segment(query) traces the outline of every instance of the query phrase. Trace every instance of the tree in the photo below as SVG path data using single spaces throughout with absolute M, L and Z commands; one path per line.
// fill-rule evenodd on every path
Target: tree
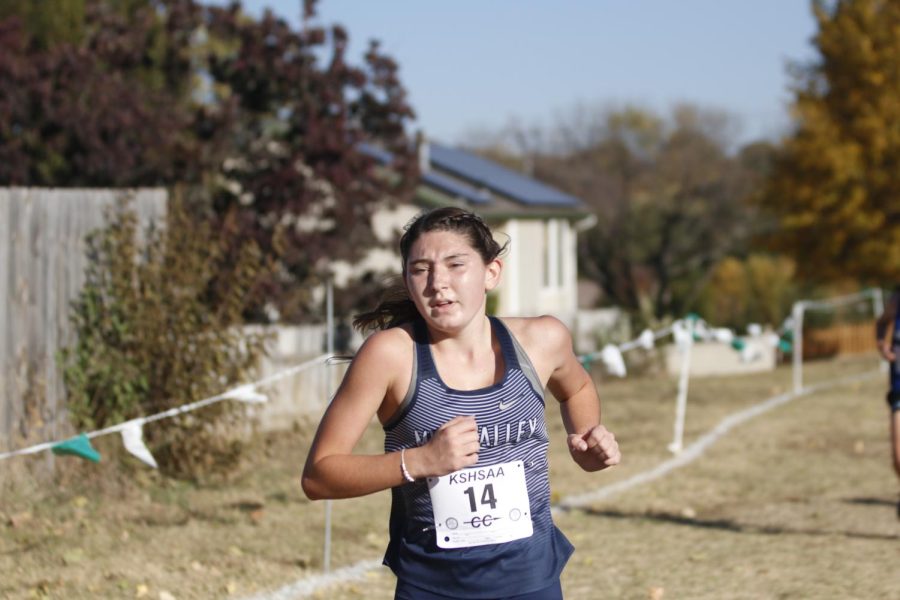
M 153 71 L 161 59 L 157 41 L 161 34 L 157 16 L 148 5 L 125 12 L 124 4 L 115 11 L 98 2 L 68 2 L 57 0 L 54 7 L 32 8 L 33 3 L 24 3 L 19 14 L 13 13 L 0 22 L 0 184 L 40 186 L 122 186 L 160 185 L 184 175 L 175 169 L 189 153 L 186 131 L 190 128 L 190 114 L 169 87 L 150 85 L 140 77 Z M 62 21 L 44 15 L 48 8 L 56 8 L 69 17 Z
M 607 302 L 627 309 L 649 321 L 682 314 L 694 307 L 717 262 L 731 253 L 742 252 L 749 232 L 749 211 L 743 201 L 758 179 L 750 158 L 761 160 L 754 154 L 729 155 L 727 135 L 728 116 L 683 105 L 675 109 L 670 120 L 634 107 L 591 114 L 577 111 L 570 123 L 560 123 L 554 136 L 557 151 L 534 157 L 534 175 L 586 201 L 598 218 L 596 226 L 579 236 L 579 264 L 582 275 L 601 286 Z
M 6 7 L 0 25 L 0 184 L 50 186 L 171 186 L 182 182 L 202 186 L 201 203 L 191 209 L 197 219 L 214 221 L 214 229 L 227 228 L 235 247 L 225 254 L 236 259 L 243 244 L 251 242 L 278 265 L 263 289 L 268 302 L 248 309 L 249 319 L 265 319 L 273 313 L 284 320 L 299 320 L 311 311 L 309 289 L 322 278 L 329 260 L 353 260 L 375 241 L 369 223 L 378 205 L 411 194 L 417 175 L 416 150 L 404 131 L 413 113 L 398 75 L 398 66 L 373 43 L 359 67 L 346 61 L 348 34 L 339 25 L 327 29 L 315 24 L 315 0 L 304 2 L 306 25 L 300 32 L 268 13 L 258 21 L 245 16 L 236 2 L 226 8 L 208 7 L 190 0 L 52 0 L 68 9 L 70 30 L 17 0 Z M 381 145 L 395 157 L 389 176 L 360 148 L 364 143 Z
M 795 131 L 786 139 L 776 159 L 773 173 L 759 199 L 760 205 L 778 220 L 767 238 L 772 247 L 794 256 L 801 277 L 826 281 L 849 277 L 866 282 L 897 281 L 900 276 L 900 3 L 884 0 L 817 0 L 812 5 L 819 29 L 813 41 L 820 57 L 797 71 L 794 107 Z
M 411 193 L 417 177 L 416 151 L 405 133 L 405 124 L 413 115 L 397 73 L 397 63 L 380 53 L 377 42 L 370 45 L 363 68 L 346 63 L 347 34 L 339 25 L 328 31 L 314 26 L 297 33 L 268 13 L 258 22 L 246 20 L 233 8 L 210 10 L 209 32 L 223 50 L 212 53 L 209 64 L 214 93 L 213 102 L 234 124 L 219 147 L 225 148 L 214 194 L 214 206 L 219 215 L 234 213 L 239 237 L 253 240 L 266 254 L 278 258 L 280 269 L 267 283 L 266 295 L 283 320 L 297 320 L 308 311 L 310 283 L 320 279 L 331 259 L 356 260 L 365 249 L 377 243 L 370 226 L 373 210 L 386 200 L 402 198 Z M 378 143 L 393 154 L 392 175 L 388 178 L 369 155 L 360 152 L 361 143 Z M 331 39 L 331 55 L 326 65 L 318 68 L 314 50 Z M 306 2 L 307 18 L 312 18 L 313 2 Z
M 741 329 L 749 323 L 769 324 L 778 327 L 790 313 L 792 303 L 799 296 L 794 277 L 795 268 L 793 261 L 783 256 L 773 256 L 761 254 L 751 254 L 744 260 L 730 256 L 719 262 L 714 269 L 710 280 L 701 297 L 700 312 L 707 321 L 716 325 Z
M 40 3 L 29 0 L 5 0 L 0 6 L 0 20 L 13 16 L 20 18 L 26 30 L 36 46 L 46 48 L 63 41 L 74 43 L 81 39 L 83 33 L 85 6 L 84 0 L 44 0 Z

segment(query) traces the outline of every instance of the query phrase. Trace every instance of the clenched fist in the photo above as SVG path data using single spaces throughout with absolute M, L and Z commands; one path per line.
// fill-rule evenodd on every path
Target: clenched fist
M 614 435 L 602 425 L 596 425 L 584 433 L 574 433 L 568 435 L 567 441 L 570 452 L 576 462 L 584 469 L 590 471 L 600 470 L 618 464 L 621 460 L 621 453 Z
M 476 464 L 478 460 L 479 442 L 476 422 L 474 416 L 459 416 L 443 424 L 426 444 L 418 448 L 407 450 L 407 467 L 414 478 L 442 476 Z

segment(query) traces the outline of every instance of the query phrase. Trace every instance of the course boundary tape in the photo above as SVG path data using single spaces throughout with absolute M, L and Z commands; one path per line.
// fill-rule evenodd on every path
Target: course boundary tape
M 680 467 L 687 465 L 701 456 L 707 448 L 733 428 L 772 409 L 782 405 L 797 397 L 808 395 L 821 390 L 872 377 L 879 373 L 867 372 L 803 388 L 800 392 L 789 392 L 775 396 L 725 417 L 712 429 L 673 457 L 648 470 L 621 481 L 601 487 L 593 491 L 564 498 L 558 504 L 559 508 L 566 509 L 581 507 L 609 497 L 641 484 L 655 480 Z
M 334 571 L 330 573 L 317 575 L 299 580 L 272 592 L 266 592 L 250 597 L 244 600 L 290 600 L 312 594 L 316 591 L 335 584 L 353 581 L 365 577 L 366 573 L 380 566 L 382 560 L 366 560 Z
M 559 510 L 575 509 L 612 496 L 626 490 L 662 477 L 672 471 L 696 460 L 716 441 L 737 426 L 796 398 L 841 385 L 882 375 L 880 371 L 861 373 L 806 387 L 798 392 L 789 392 L 772 397 L 725 417 L 711 430 L 681 451 L 678 455 L 659 464 L 655 467 L 624 480 L 598 488 L 590 492 L 567 497 L 561 500 L 554 509 Z M 381 559 L 362 561 L 329 573 L 304 578 L 274 591 L 261 593 L 243 600 L 291 600 L 304 597 L 336 584 L 347 583 L 364 578 L 368 572 L 382 566 Z

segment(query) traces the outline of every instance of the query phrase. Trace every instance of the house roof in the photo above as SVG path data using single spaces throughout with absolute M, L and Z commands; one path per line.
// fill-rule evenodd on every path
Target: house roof
M 509 169 L 496 163 L 464 150 L 430 142 L 428 153 L 432 169 L 444 171 L 463 179 L 468 183 L 499 194 L 528 207 L 543 206 L 556 208 L 560 207 L 583 208 L 581 200 L 543 183 L 535 179 Z
M 589 212 L 581 200 L 544 183 L 465 150 L 428 141 L 421 150 L 423 166 L 417 196 L 417 201 L 430 205 L 464 204 L 469 206 L 485 216 L 502 217 L 581 217 Z M 360 149 L 385 165 L 392 160 L 391 153 L 367 144 Z

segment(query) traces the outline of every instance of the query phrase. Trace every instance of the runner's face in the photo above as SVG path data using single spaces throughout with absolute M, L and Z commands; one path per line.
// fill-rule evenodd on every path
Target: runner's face
M 433 231 L 421 235 L 411 247 L 406 266 L 405 280 L 409 293 L 419 312 L 433 328 L 448 332 L 463 329 L 475 316 L 485 314 L 485 294 L 499 283 L 500 263 L 497 259 L 486 265 L 478 252 L 471 247 L 466 237 L 458 233 L 446 231 Z

